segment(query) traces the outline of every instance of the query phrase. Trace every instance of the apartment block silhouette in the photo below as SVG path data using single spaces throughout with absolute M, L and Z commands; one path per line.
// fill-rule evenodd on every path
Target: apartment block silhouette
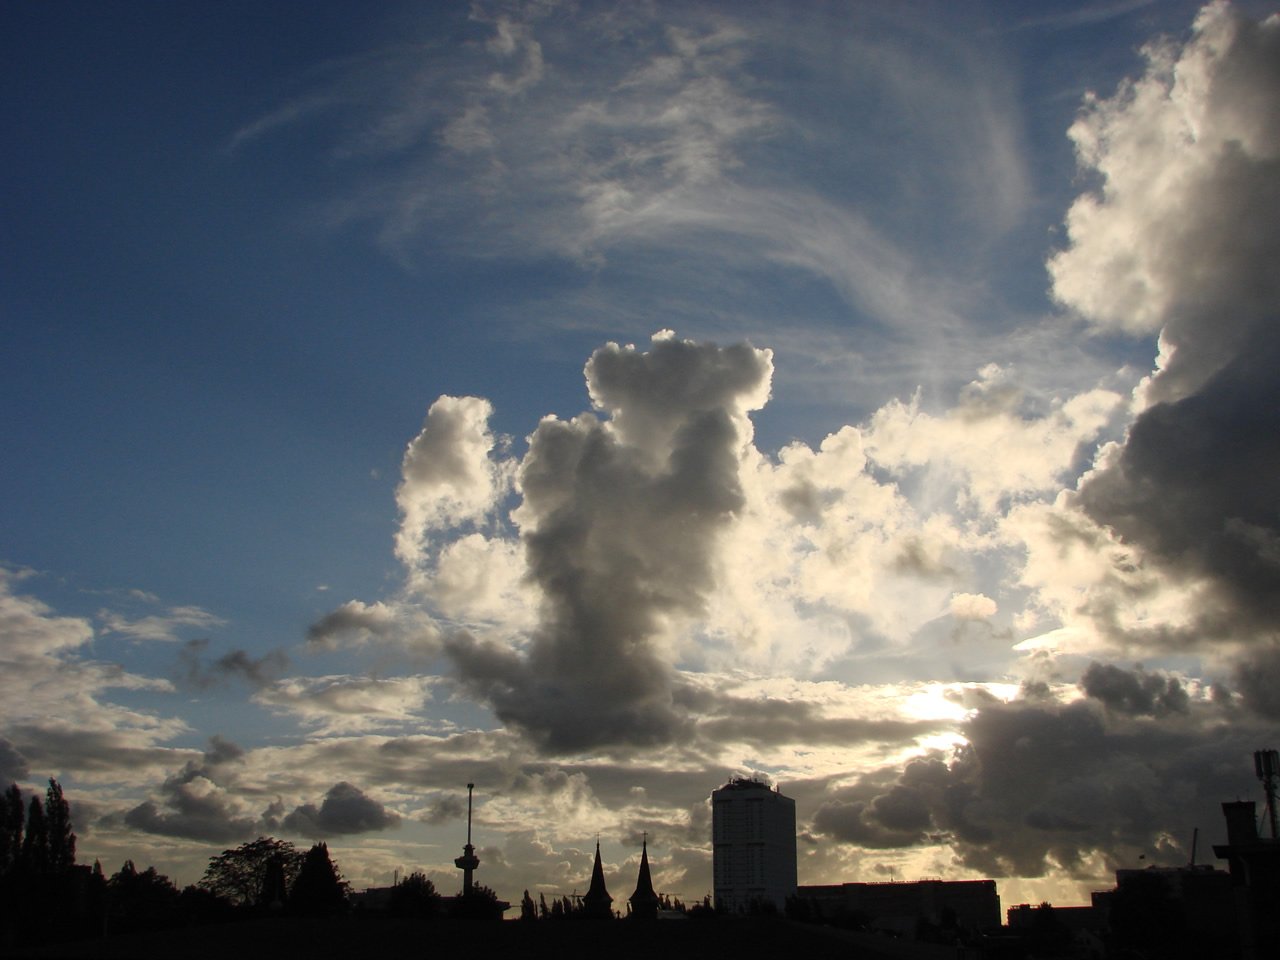
M 788 898 L 795 895 L 797 886 L 796 829 L 795 801 L 755 779 L 735 778 L 712 793 L 714 897 L 717 908 L 733 912 L 751 911 L 767 904 L 781 912 Z

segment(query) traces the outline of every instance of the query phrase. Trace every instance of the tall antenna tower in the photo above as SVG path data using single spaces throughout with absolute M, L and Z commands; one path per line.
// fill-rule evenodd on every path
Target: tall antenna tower
M 464 871 L 463 896 L 470 896 L 473 890 L 473 872 L 479 867 L 479 860 L 475 855 L 471 840 L 472 816 L 472 792 L 474 788 L 474 783 L 468 783 L 468 804 L 467 841 L 464 847 L 463 856 L 455 859 L 455 866 Z
M 1280 754 L 1275 750 L 1261 750 L 1254 753 L 1256 775 L 1263 785 L 1272 840 L 1280 839 L 1280 833 L 1277 828 L 1277 786 L 1280 781 Z

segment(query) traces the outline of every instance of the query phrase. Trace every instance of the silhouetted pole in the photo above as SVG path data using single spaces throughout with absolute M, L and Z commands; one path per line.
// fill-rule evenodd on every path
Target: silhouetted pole
M 1280 839 L 1280 834 L 1277 830 L 1277 781 L 1280 777 L 1280 754 L 1275 750 L 1261 750 L 1254 753 L 1256 773 L 1263 785 L 1272 840 Z
M 468 795 L 467 839 L 463 856 L 455 859 L 455 866 L 463 871 L 463 896 L 469 896 L 473 889 L 473 871 L 479 867 L 479 860 L 475 855 L 471 840 L 472 814 L 472 792 L 474 788 L 474 783 L 467 783 Z

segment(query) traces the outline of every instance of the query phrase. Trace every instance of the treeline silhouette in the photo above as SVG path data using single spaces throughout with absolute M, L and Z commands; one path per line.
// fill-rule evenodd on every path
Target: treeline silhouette
M 96 859 L 92 867 L 76 863 L 76 842 L 69 805 L 58 782 L 51 778 L 43 799 L 34 795 L 27 804 L 16 782 L 0 795 L 0 953 L 26 946 L 155 931 L 268 916 L 320 917 L 340 915 L 351 910 L 350 889 L 323 841 L 303 852 L 289 841 L 264 836 L 213 856 L 199 882 L 182 888 L 152 866 L 139 870 L 131 858 L 109 877 Z M 471 895 L 443 898 L 423 872 L 407 876 L 391 890 L 385 912 L 396 917 L 430 918 L 437 917 L 501 919 L 502 913 L 496 893 L 477 883 Z

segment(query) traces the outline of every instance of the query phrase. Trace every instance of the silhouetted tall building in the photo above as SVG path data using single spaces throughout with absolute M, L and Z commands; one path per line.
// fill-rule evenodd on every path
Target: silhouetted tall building
M 582 905 L 584 916 L 591 918 L 612 919 L 612 906 L 613 898 L 607 891 L 602 866 L 599 841 L 597 841 L 593 870 L 588 891 L 582 898 Z
M 640 919 L 656 919 L 659 903 L 659 898 L 652 885 L 651 874 L 647 856 L 647 839 L 645 837 L 642 848 L 642 857 L 635 890 L 629 899 L 632 917 Z
M 1222 807 L 1227 825 L 1228 843 L 1213 846 L 1216 857 L 1228 861 L 1240 935 L 1241 956 L 1247 960 L 1276 956 L 1280 941 L 1280 839 L 1260 836 L 1257 826 L 1256 806 L 1253 801 L 1223 802 Z
M 782 911 L 787 898 L 795 895 L 797 886 L 796 819 L 794 800 L 756 780 L 736 778 L 712 793 L 714 894 L 717 908 L 736 912 L 750 909 L 754 903 L 768 903 Z

